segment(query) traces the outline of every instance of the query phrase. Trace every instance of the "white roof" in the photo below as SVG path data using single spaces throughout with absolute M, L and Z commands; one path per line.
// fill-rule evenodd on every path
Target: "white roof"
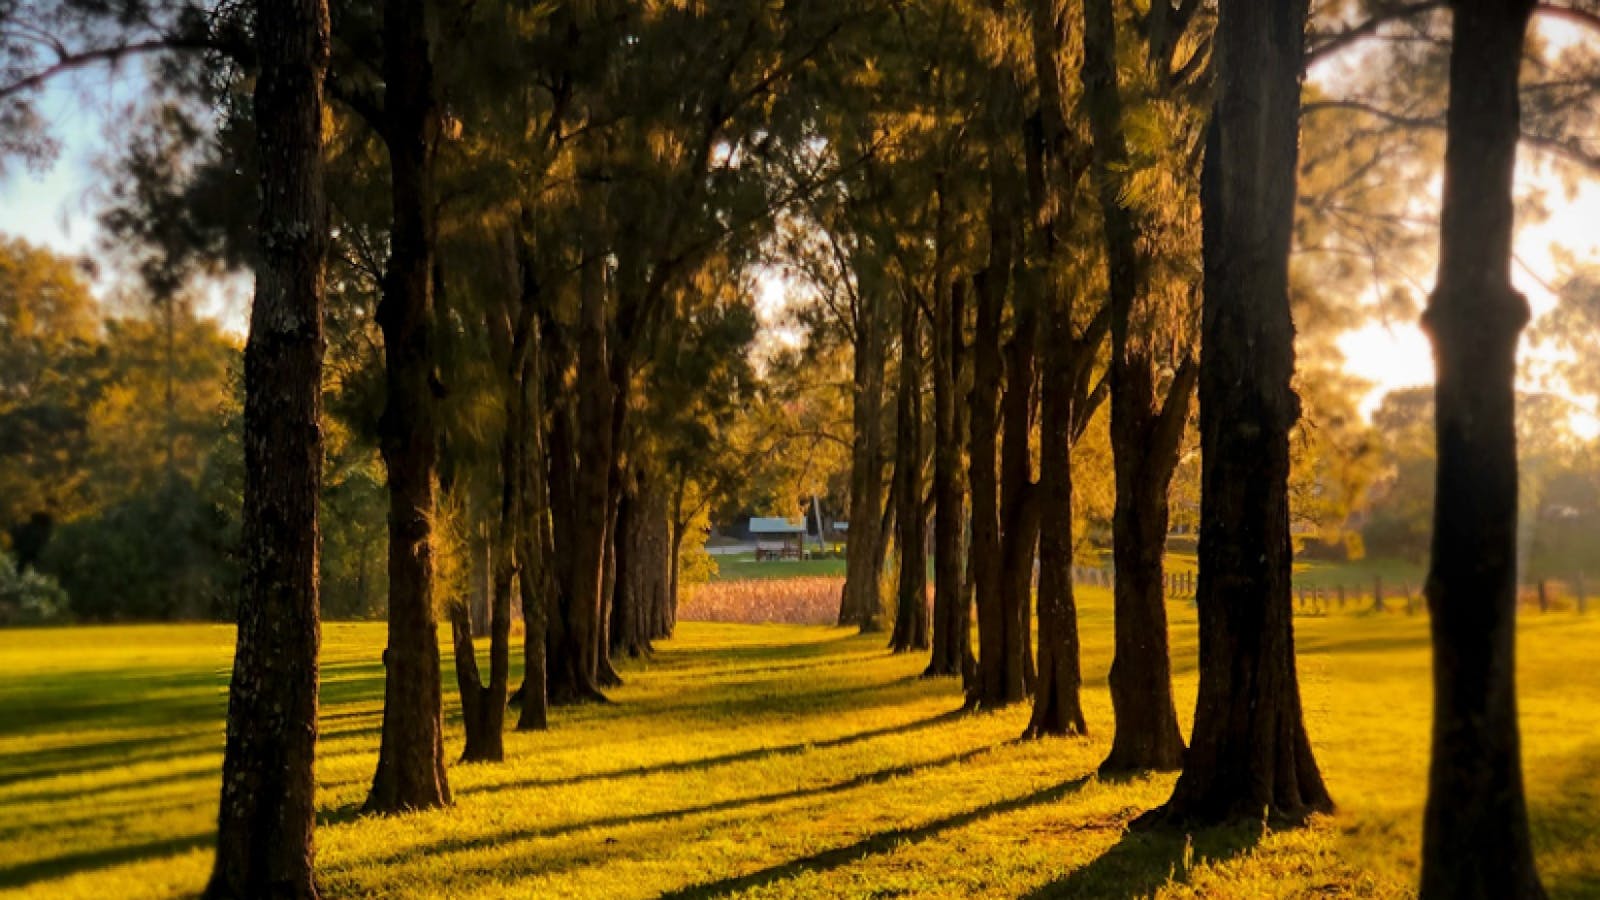
M 805 533 L 805 526 L 800 522 L 780 517 L 751 517 L 749 528 L 751 534 L 786 535 L 796 535 Z

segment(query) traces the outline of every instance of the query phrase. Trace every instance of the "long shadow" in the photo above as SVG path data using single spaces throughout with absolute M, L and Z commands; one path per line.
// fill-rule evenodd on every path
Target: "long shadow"
M 1328 635 L 1309 636 L 1305 638 L 1296 637 L 1296 650 L 1298 655 L 1330 655 L 1350 653 L 1373 653 L 1415 649 L 1427 647 L 1431 639 L 1428 630 L 1419 630 L 1411 633 L 1344 637 Z
M 820 797 L 844 792 L 914 774 L 927 769 L 961 765 L 994 750 L 995 746 L 982 746 L 942 757 L 878 770 L 824 785 L 729 799 L 695 806 L 669 809 L 654 812 L 587 820 L 551 827 L 496 833 L 469 838 L 434 842 L 419 850 L 408 850 L 382 857 L 361 860 L 362 865 L 386 865 L 410 858 L 420 851 L 431 855 L 468 851 L 485 847 L 528 840 L 552 838 L 588 830 L 627 827 L 778 803 L 790 800 Z
M 652 670 L 660 674 L 675 678 L 703 678 L 707 677 L 726 678 L 757 675 L 787 675 L 802 671 L 860 664 L 889 656 L 888 652 L 877 646 L 869 650 L 852 653 L 839 652 L 828 656 L 812 657 L 800 662 L 776 662 L 766 665 L 753 665 L 722 667 L 700 667 L 682 668 L 675 666 L 662 666 Z
M 788 660 L 823 657 L 847 651 L 847 647 L 858 635 L 849 630 L 840 630 L 839 634 L 817 641 L 784 642 L 752 644 L 732 647 L 705 646 L 699 647 L 666 647 L 656 656 L 654 665 L 666 670 L 676 670 L 688 666 L 704 666 L 709 673 L 726 669 L 730 664 L 757 663 L 764 661 L 780 662 Z
M 175 837 L 145 843 L 83 851 L 39 860 L 0 870 L 0 887 L 21 887 L 35 881 L 63 875 L 104 868 L 145 859 L 175 855 L 211 845 L 215 835 L 208 833 Z
M 1087 775 L 1018 797 L 993 803 L 917 826 L 876 833 L 854 843 L 776 865 L 744 875 L 689 887 L 660 895 L 662 900 L 695 900 L 728 895 L 762 887 L 806 873 L 828 871 L 891 850 L 904 843 L 921 841 L 945 831 L 960 828 L 985 819 L 1018 811 L 1033 806 L 1055 802 L 1079 790 L 1091 781 L 1092 776 Z
M 556 778 L 537 778 L 481 785 L 462 789 L 456 793 L 463 795 L 512 789 L 573 786 L 598 781 L 696 771 L 783 755 L 841 747 L 882 737 L 910 733 L 962 718 L 960 709 L 898 725 L 862 731 L 824 740 L 800 742 L 785 745 L 755 748 L 716 756 L 654 764 L 630 769 L 596 772 Z
M 787 690 L 769 693 L 741 690 L 732 696 L 724 695 L 729 686 L 686 694 L 683 699 L 668 703 L 658 702 L 633 706 L 626 712 L 630 719 L 671 718 L 677 720 L 693 719 L 713 723 L 748 720 L 753 714 L 774 720 L 789 717 L 818 718 L 837 710 L 860 712 L 879 708 L 899 706 L 909 701 L 938 695 L 938 687 L 921 678 L 896 678 L 867 683 L 805 690 Z M 613 706 L 603 711 L 612 714 L 618 707 Z M 752 686 L 738 685 L 735 689 Z
M 8 824 L 0 828 L 0 844 L 26 840 L 41 828 L 62 829 L 89 826 L 109 827 L 119 832 L 127 826 L 125 821 L 137 817 L 200 809 L 215 804 L 215 798 L 204 795 L 160 803 L 145 802 L 133 803 L 111 809 L 101 806 L 92 806 L 80 815 L 66 816 L 53 816 L 45 820 L 28 822 L 24 824 Z
M 18 754 L 5 762 L 7 766 L 17 765 L 17 769 L 0 773 L 0 788 L 50 778 L 91 774 L 136 765 L 168 762 L 177 759 L 221 751 L 220 735 L 207 734 L 120 740 Z M 73 764 L 56 766 L 49 761 L 58 759 Z
M 163 773 L 132 781 L 114 782 L 87 788 L 68 786 L 58 789 L 46 789 L 7 796 L 3 801 L 8 805 L 23 805 L 62 802 L 70 800 L 76 803 L 109 793 L 121 791 L 143 790 L 190 780 L 211 778 L 220 775 L 217 764 L 208 762 L 204 767 Z
M 1190 834 L 1171 829 L 1157 829 L 1126 832 L 1117 844 L 1092 862 L 1025 895 L 1026 900 L 1048 900 L 1052 898 L 1102 898 L 1117 900 L 1148 897 L 1169 882 L 1186 882 L 1192 869 L 1201 865 L 1230 859 L 1244 853 L 1259 843 L 1264 831 L 1259 823 L 1244 824 L 1203 830 Z

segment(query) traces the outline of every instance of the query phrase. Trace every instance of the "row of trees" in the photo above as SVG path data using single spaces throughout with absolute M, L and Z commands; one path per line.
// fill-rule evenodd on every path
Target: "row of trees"
M 1381 184 L 1425 154 L 1431 142 L 1412 140 L 1390 161 L 1363 154 L 1362 141 L 1396 136 L 1359 131 L 1337 158 L 1322 157 L 1323 129 L 1374 118 L 1412 130 L 1433 125 L 1356 98 L 1301 103 L 1304 66 L 1375 38 L 1447 34 L 1429 50 L 1381 65 L 1386 77 L 1449 72 L 1451 104 L 1440 274 L 1427 317 L 1441 364 L 1437 483 L 1455 502 L 1430 504 L 1439 704 L 1426 857 L 1429 896 L 1536 894 L 1516 758 L 1510 636 L 1516 566 L 1516 434 L 1510 419 L 1517 335 L 1526 316 L 1489 317 L 1509 288 L 1512 150 L 1525 135 L 1534 146 L 1580 155 L 1554 123 L 1593 102 L 1591 95 L 1538 104 L 1538 120 L 1525 132 L 1517 108 L 1529 4 L 1456 3 L 1451 17 L 1434 17 L 1438 4 L 1322 8 L 1321 15 L 1358 14 L 1304 48 L 1306 4 L 1155 4 L 1145 13 L 1090 0 L 1079 3 L 952 5 L 902 13 L 914 79 L 872 123 L 905 123 L 911 165 L 890 175 L 866 171 L 813 216 L 815 261 L 795 267 L 851 282 L 850 306 L 831 310 L 856 359 L 850 559 L 839 622 L 878 629 L 880 567 L 892 536 L 902 563 L 892 648 L 924 649 L 919 628 L 902 624 L 921 604 L 921 522 L 902 521 L 920 505 L 935 510 L 932 674 L 962 674 L 969 707 L 990 708 L 1033 698 L 1029 735 L 1084 731 L 1070 567 L 1074 553 L 1073 448 L 1105 401 L 1115 477 L 1116 654 L 1110 678 L 1116 724 L 1106 771 L 1183 769 L 1171 801 L 1150 819 L 1195 824 L 1262 813 L 1292 819 L 1332 807 L 1301 719 L 1290 622 L 1291 484 L 1309 485 L 1340 522 L 1378 467 L 1352 453 L 1290 455 L 1305 410 L 1296 386 L 1291 292 L 1316 324 L 1350 320 L 1325 313 L 1322 293 L 1367 273 L 1321 259 L 1367 245 L 1373 266 L 1401 266 L 1411 234 L 1391 257 L 1370 252 L 1372 236 L 1399 221 Z M 1191 397 L 1199 387 L 1201 686 L 1192 742 L 1186 750 L 1173 706 L 1161 584 L 1171 482 L 1183 453 Z M 923 320 L 930 320 L 935 482 L 921 502 L 926 451 L 911 419 L 924 386 Z M 893 453 L 884 449 L 884 360 L 895 340 L 884 321 L 900 319 Z M 1461 813 L 1447 797 L 1496 791 L 1495 828 Z M 1512 68 L 1491 77 L 1475 68 L 1484 32 L 1493 31 Z M 1301 253 L 1290 261 L 1297 214 L 1338 212 L 1301 230 Z M 1037 559 L 1038 652 L 1030 646 L 1031 583 Z M 1592 26 L 1586 9 L 1559 6 L 1550 14 Z M 976 597 L 978 648 L 974 659 L 965 618 Z M 1592 72 L 1592 54 L 1553 63 Z M 1297 151 L 1303 118 L 1311 151 L 1303 161 Z M 1478 100 L 1488 91 L 1500 105 L 1467 113 Z M 1337 404 L 1325 385 L 1308 400 Z
M 672 628 L 677 550 L 698 513 L 733 494 L 756 461 L 839 441 L 792 392 L 753 399 L 751 283 L 764 267 L 811 286 L 807 346 L 768 363 L 799 386 L 812 364 L 850 348 L 850 549 L 840 623 L 883 628 L 878 585 L 890 539 L 900 548 L 892 646 L 931 651 L 929 675 L 961 675 L 971 709 L 1034 700 L 1031 735 L 1083 732 L 1071 564 L 1076 548 L 1074 459 L 1103 415 L 1115 484 L 1111 529 L 1116 569 L 1115 743 L 1104 770 L 1184 769 L 1158 820 L 1196 825 L 1243 815 L 1295 819 L 1330 807 L 1300 715 L 1289 604 L 1291 440 L 1300 420 L 1290 293 L 1315 322 L 1330 295 L 1391 260 L 1362 253 L 1412 199 L 1377 188 L 1416 182 L 1430 143 L 1410 140 L 1393 158 L 1371 147 L 1441 123 L 1373 97 L 1301 101 L 1306 64 L 1390 35 L 1455 33 L 1397 56 L 1385 85 L 1437 84 L 1449 64 L 1451 104 L 1441 271 L 1429 318 L 1442 361 L 1433 578 L 1439 707 L 1433 797 L 1493 796 L 1471 811 L 1498 817 L 1472 837 L 1489 896 L 1535 893 L 1516 759 L 1506 536 L 1516 534 L 1510 354 L 1520 322 L 1479 314 L 1509 306 L 1510 155 L 1518 138 L 1516 73 L 1531 3 L 1460 0 L 1447 17 L 1430 4 L 1329 3 L 1308 51 L 1306 1 L 1122 4 L 1110 0 L 774 6 L 761 2 L 550 4 L 277 0 L 244 6 L 63 1 L 5 43 L 7 115 L 28 124 L 27 92 L 51 72 L 142 50 L 196 50 L 160 72 L 167 103 L 124 154 L 130 185 L 107 221 L 149 254 L 140 273 L 159 286 L 232 262 L 257 271 L 244 365 L 242 590 L 213 896 L 315 895 L 312 838 L 324 429 L 335 420 L 377 449 L 386 475 L 388 648 L 382 743 L 367 810 L 386 813 L 448 803 L 436 620 L 447 609 L 470 758 L 500 759 L 514 603 L 527 630 L 519 728 L 545 728 L 548 704 L 603 701 L 616 653 L 641 653 Z M 1185 749 L 1172 698 L 1160 567 L 1194 394 L 1199 393 L 1201 685 L 1192 745 Z M 1463 896 L 1454 858 L 1480 820 L 1430 804 L 1424 887 L 1440 896 Z M 1571 154 L 1585 99 L 1541 103 L 1535 143 Z M 462 545 L 487 555 L 487 610 L 474 611 L 451 581 Z M 935 600 L 928 610 L 921 552 L 931 517 Z M 1034 559 L 1038 561 L 1039 648 L 1032 647 Z M 1301 477 L 1334 485 L 1333 462 Z M 1304 391 L 1333 410 L 1338 391 Z M 487 678 L 474 643 L 488 631 Z

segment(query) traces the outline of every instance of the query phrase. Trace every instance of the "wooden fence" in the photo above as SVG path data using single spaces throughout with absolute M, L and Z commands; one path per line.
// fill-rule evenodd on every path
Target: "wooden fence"
M 1342 611 L 1415 615 L 1426 610 L 1426 605 L 1420 584 L 1411 582 L 1386 583 L 1381 577 L 1374 577 L 1369 584 L 1295 585 L 1292 592 L 1296 614 L 1319 615 Z M 1520 609 L 1544 613 L 1561 612 L 1588 613 L 1593 598 L 1588 592 L 1584 576 L 1580 573 L 1569 580 L 1546 579 L 1518 587 L 1518 601 Z M 1196 595 L 1196 573 L 1192 571 L 1164 573 L 1165 592 L 1169 600 L 1186 600 L 1193 603 Z M 1114 570 L 1104 567 L 1074 566 L 1073 571 L 1074 584 L 1106 588 L 1114 587 Z

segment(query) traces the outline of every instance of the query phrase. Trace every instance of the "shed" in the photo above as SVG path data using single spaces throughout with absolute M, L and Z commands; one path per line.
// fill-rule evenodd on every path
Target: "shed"
M 791 558 L 796 559 L 802 558 L 806 529 L 802 522 L 780 517 L 752 517 L 749 524 L 749 533 L 756 542 L 756 560 Z

